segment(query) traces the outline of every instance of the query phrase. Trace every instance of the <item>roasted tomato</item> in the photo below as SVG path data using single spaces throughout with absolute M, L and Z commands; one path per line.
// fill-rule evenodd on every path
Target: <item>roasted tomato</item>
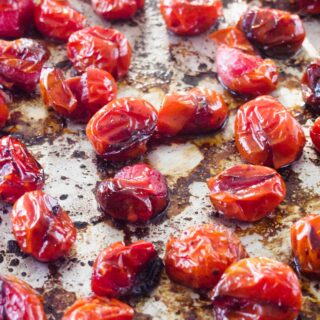
M 139 9 L 143 8 L 144 4 L 144 0 L 92 0 L 92 5 L 95 12 L 102 16 L 106 19 L 111 20 L 117 20 L 128 19 L 134 16 Z
M 44 184 L 44 176 L 43 169 L 33 156 L 29 152 L 24 144 L 18 140 L 9 136 L 7 136 L 0 139 L 0 175 L 1 179 L 0 186 L 0 198 L 6 202 L 13 203 L 26 192 L 41 189 Z
M 64 41 L 68 41 L 69 36 L 74 32 L 83 29 L 86 25 L 86 18 L 82 14 L 75 10 L 71 8 L 67 0 L 41 0 L 40 4 L 36 6 L 35 13 L 34 17 L 36 26 L 39 32 L 45 36 L 58 40 Z
M 23 36 L 28 29 L 32 23 L 33 19 L 33 15 L 34 5 L 32 0 L 5 0 L 0 2 L 0 38 L 18 38 Z
M 261 219 L 273 211 L 284 199 L 286 192 L 285 184 L 281 176 L 273 169 L 267 167 L 242 164 L 243 165 L 237 165 L 224 171 L 215 177 L 211 178 L 208 182 L 210 193 L 210 199 L 217 210 L 224 214 L 227 218 L 236 219 L 242 221 L 256 221 Z
M 131 60 L 131 47 L 125 36 L 117 30 L 104 28 L 97 26 L 83 29 L 72 34 L 69 39 L 67 47 L 68 56 L 76 70 L 82 73 L 89 67 L 95 67 L 110 72 L 115 78 L 121 78 L 127 74 Z
M 238 237 L 229 229 L 221 225 L 206 224 L 198 227 L 192 227 L 184 231 L 180 237 L 176 238 L 172 236 L 169 239 L 166 247 L 165 264 L 166 271 L 171 279 L 186 286 L 196 289 L 212 289 L 217 283 L 227 267 L 236 261 L 248 256 Z
M 306 141 L 305 136 L 301 127 L 297 121 L 278 100 L 270 96 L 261 96 L 243 105 L 238 111 L 235 122 L 235 140 L 237 148 L 243 158 L 252 164 L 259 164 L 273 167 L 277 169 L 288 165 L 295 161 L 301 154 Z
M 160 10 L 168 29 L 179 35 L 196 35 L 207 30 L 215 24 L 218 18 L 222 13 L 222 4 L 220 0 L 160 0 Z
M 0 275 L 0 319 L 13 320 L 46 320 L 43 305 L 40 297 L 34 289 L 25 282 L 12 276 L 6 275 Z
M 3 91 L 0 90 L 0 129 L 4 127 L 6 123 L 6 122 L 9 118 L 9 109 L 6 101 L 6 97 Z
M 214 91 L 209 89 L 195 88 L 184 94 L 175 93 L 166 95 L 162 103 L 159 113 L 158 125 L 157 126 L 159 133 L 169 136 L 173 136 L 180 133 L 184 134 L 193 133 L 203 133 L 216 130 L 222 127 L 228 115 L 228 109 L 221 95 Z
M 225 45 L 220 45 L 218 48 L 216 58 L 217 70 L 219 78 L 223 85 L 229 89 L 233 93 L 244 96 L 253 97 L 269 93 L 275 89 L 279 74 L 278 73 L 275 63 L 271 60 L 267 59 L 263 59 L 257 56 L 247 54 L 239 49 L 231 48 Z
M 163 265 L 161 260 L 158 256 L 157 252 L 151 243 L 143 241 L 139 241 L 127 246 L 122 242 L 117 242 L 108 247 L 104 250 L 100 252 L 93 266 L 93 274 L 91 282 L 92 289 L 95 294 L 102 296 L 113 297 L 128 296 L 133 295 L 138 296 L 147 294 L 158 284 Z
M 238 261 L 228 268 L 215 288 L 213 292 L 213 306 L 217 320 L 233 319 L 250 320 L 252 319 L 259 320 L 295 320 L 299 313 L 302 303 L 302 296 L 299 282 L 296 275 L 290 267 L 282 263 L 266 258 L 249 258 Z
M 70 307 L 66 311 L 63 316 L 62 320 L 133 320 L 134 314 L 134 310 L 128 305 L 115 299 L 111 299 L 95 296 L 79 299 Z
M 314 146 L 317 151 L 320 152 L 320 116 L 315 122 L 310 131 L 310 136 Z
M 305 13 L 312 14 L 320 14 L 320 4 L 319 0 L 298 0 L 298 4 L 301 11 Z
M 238 28 L 243 31 L 252 44 L 257 47 L 269 56 L 278 56 L 278 57 L 291 55 L 295 53 L 300 49 L 305 38 L 305 32 L 303 23 L 298 15 L 293 15 L 288 12 L 269 8 L 255 8 L 249 10 L 242 15 L 238 23 Z
M 114 161 L 124 161 L 135 158 L 146 152 L 146 146 L 147 142 L 152 135 L 156 127 L 158 117 L 156 109 L 149 103 L 145 100 L 134 98 L 121 98 L 111 102 L 97 112 L 90 120 L 86 129 L 87 136 L 94 147 L 97 154 L 103 157 L 107 160 Z

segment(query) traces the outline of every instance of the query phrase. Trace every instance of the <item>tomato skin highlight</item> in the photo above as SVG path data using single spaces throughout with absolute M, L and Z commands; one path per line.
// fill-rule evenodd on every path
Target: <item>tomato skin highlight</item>
M 298 0 L 299 7 L 302 12 L 305 13 L 309 14 L 314 15 L 320 14 L 320 4 L 318 0 Z
M 229 229 L 221 225 L 213 224 L 205 224 L 200 226 L 190 228 L 186 230 L 177 238 L 171 236 L 168 241 L 166 246 L 165 263 L 166 272 L 171 279 L 186 286 L 196 289 L 212 289 L 218 282 L 226 268 L 233 263 L 248 256 L 238 237 Z
M 315 122 L 310 131 L 310 136 L 313 144 L 315 148 L 319 153 L 320 151 L 320 118 L 317 118 Z

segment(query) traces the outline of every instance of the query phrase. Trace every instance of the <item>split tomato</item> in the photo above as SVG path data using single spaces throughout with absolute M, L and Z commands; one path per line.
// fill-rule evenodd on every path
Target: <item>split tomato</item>
M 317 119 L 312 127 L 310 131 L 310 136 L 314 146 L 317 151 L 320 152 L 320 118 L 317 118 Z

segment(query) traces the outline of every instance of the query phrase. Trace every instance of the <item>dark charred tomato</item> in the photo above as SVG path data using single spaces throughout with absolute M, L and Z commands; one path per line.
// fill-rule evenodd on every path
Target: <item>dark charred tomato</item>
M 100 183 L 97 190 L 96 197 L 101 209 L 107 214 L 116 219 L 132 222 L 138 222 L 145 223 L 153 217 L 163 211 L 166 207 L 168 203 L 168 188 L 165 179 L 161 173 L 147 165 L 143 164 L 137 164 L 132 166 L 126 166 L 117 173 L 114 178 L 105 180 Z
M 72 306 L 67 309 L 62 319 L 63 320 L 126 320 L 133 320 L 134 314 L 134 310 L 128 305 L 115 299 L 111 299 L 95 296 L 90 296 L 92 297 L 81 298 L 76 301 Z
M 229 47 L 225 45 L 220 45 L 218 48 L 216 58 L 217 70 L 219 78 L 223 85 L 229 89 L 233 93 L 244 96 L 253 97 L 269 93 L 275 89 L 279 74 L 278 73 L 275 63 L 269 59 L 263 59 L 257 56 L 246 53 L 238 49 Z
M 225 217 L 242 221 L 256 221 L 261 219 L 273 211 L 284 199 L 286 192 L 285 184 L 281 176 L 273 169 L 267 167 L 242 164 L 243 165 L 237 165 L 224 171 L 215 177 L 211 178 L 208 182 L 208 186 L 210 190 L 210 199 L 217 210 L 222 213 Z
M 261 96 L 245 104 L 238 110 L 235 122 L 235 140 L 237 148 L 243 158 L 252 164 L 263 165 L 273 167 L 276 169 L 286 166 L 298 159 L 301 154 L 306 141 L 305 136 L 301 127 L 297 120 L 287 110 L 278 100 L 270 96 Z
M 35 11 L 34 18 L 36 27 L 41 34 L 48 37 L 58 40 L 64 41 L 68 41 L 69 36 L 74 32 L 83 29 L 86 25 L 86 18 L 82 14 L 75 10 L 70 7 L 68 1 L 64 0 L 41 0 L 40 4 L 36 6 Z
M 153 133 L 156 127 L 158 115 L 156 110 L 151 104 L 144 100 L 135 98 L 123 98 L 114 100 L 98 111 L 90 120 L 87 126 L 86 131 L 87 136 L 94 148 L 97 154 L 107 160 L 114 161 L 124 161 L 138 157 L 146 152 L 147 148 L 146 144 Z
M 7 104 L 6 99 L 5 93 L 1 90 L 0 91 L 0 129 L 4 127 L 6 123 L 6 122 L 9 118 L 9 109 Z
M 168 29 L 173 32 L 179 35 L 191 36 L 199 34 L 207 30 L 215 24 L 222 13 L 222 4 L 220 0 L 160 0 L 160 10 Z
M 82 74 L 89 67 L 95 67 L 109 72 L 116 78 L 121 78 L 127 74 L 131 60 L 131 47 L 125 36 L 117 30 L 104 28 L 98 26 L 83 29 L 72 34 L 69 39 L 67 47 L 67 54 L 75 69 Z
M 299 313 L 302 303 L 302 296 L 299 282 L 296 275 L 290 267 L 282 263 L 266 258 L 249 258 L 238 261 L 228 268 L 215 288 L 213 292 L 213 303 L 216 319 L 219 320 L 231 319 L 256 320 L 295 320 Z
M 301 11 L 305 13 L 312 14 L 320 14 L 320 4 L 319 0 L 298 0 L 298 4 Z
M 310 136 L 314 146 L 317 151 L 320 152 L 320 118 L 317 118 L 317 119 L 312 127 L 310 131 Z
M 0 186 L 0 198 L 6 202 L 13 203 L 26 192 L 36 190 L 42 188 L 45 180 L 43 170 L 41 166 L 27 149 L 23 143 L 12 137 L 7 136 L 0 139 L 0 175 L 1 179 Z
M 38 260 L 44 262 L 53 261 L 67 254 L 70 250 L 76 238 L 76 230 L 71 220 L 67 214 L 59 204 L 57 200 L 39 190 L 26 193 L 15 202 L 11 214 L 12 230 L 21 250 L 25 253 L 29 254 Z
M 171 279 L 186 286 L 196 289 L 212 289 L 218 282 L 226 268 L 234 262 L 247 257 L 246 252 L 237 236 L 229 229 L 221 225 L 209 224 L 205 224 L 197 227 L 192 227 L 184 231 L 179 238 L 171 236 L 167 243 L 165 258 L 165 265 L 167 273 Z
M 33 19 L 33 15 L 34 5 L 32 0 L 6 0 L 0 2 L 0 38 L 18 38 L 23 36 L 26 32 L 32 23 Z
M 228 115 L 228 109 L 221 95 L 214 91 L 209 89 L 195 88 L 184 94 L 175 93 L 166 95 L 163 101 L 159 112 L 159 116 L 157 128 L 159 133 L 169 136 L 173 136 L 178 134 L 203 133 L 217 130 L 222 127 L 225 122 Z
M 92 5 L 95 12 L 102 16 L 106 19 L 111 20 L 116 20 L 129 19 L 135 15 L 138 10 L 143 8 L 144 4 L 144 0 L 92 0 Z
M 0 319 L 15 320 L 46 320 L 46 316 L 44 310 L 41 297 L 37 293 L 34 289 L 25 282 L 12 276 L 6 275 L 0 275 Z
M 110 297 L 131 296 L 129 295 L 139 296 L 148 294 L 158 283 L 160 279 L 160 275 L 162 268 L 162 263 L 152 243 L 142 241 L 138 241 L 127 246 L 122 242 L 117 242 L 108 247 L 104 250 L 100 252 L 93 266 L 93 274 L 91 282 L 92 290 L 97 295 Z
M 239 29 L 243 31 L 252 44 L 257 47 L 269 56 L 286 56 L 294 54 L 300 49 L 305 38 L 305 32 L 303 23 L 298 15 L 293 15 L 288 12 L 269 8 L 255 8 L 249 10 L 242 15 L 237 25 Z

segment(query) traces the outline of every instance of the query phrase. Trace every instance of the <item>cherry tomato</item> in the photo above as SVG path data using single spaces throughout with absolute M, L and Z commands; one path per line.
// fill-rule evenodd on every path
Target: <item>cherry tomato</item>
M 207 30 L 215 24 L 222 13 L 222 4 L 220 0 L 160 0 L 160 10 L 168 29 L 173 32 L 179 35 L 188 35 L 190 36 L 199 34 Z
M 74 67 L 77 71 L 82 73 L 89 67 L 95 67 L 109 72 L 116 78 L 121 78 L 127 74 L 131 60 L 131 47 L 125 36 L 117 30 L 104 28 L 97 26 L 83 29 L 72 34 L 69 39 L 67 47 L 67 54 Z
M 0 319 L 7 320 L 46 320 L 46 315 L 45 315 L 41 297 L 37 293 L 34 289 L 25 282 L 12 276 L 6 275 L 0 275 L 0 286 L 1 290 L 0 297 Z
M 302 128 L 298 122 L 278 100 L 270 96 L 261 96 L 243 105 L 238 111 L 235 122 L 235 140 L 237 148 L 243 158 L 252 164 L 256 164 L 270 166 L 276 169 L 286 166 L 298 159 L 302 152 L 306 141 Z
M 310 136 L 314 146 L 317 151 L 320 152 L 320 118 L 317 118 L 317 119 L 312 127 L 310 131 Z
M 93 274 L 91 284 L 92 290 L 96 295 L 111 297 L 116 297 L 134 295 L 146 295 L 157 285 L 160 279 L 160 273 L 162 269 L 162 263 L 158 256 L 153 244 L 143 241 L 139 241 L 127 246 L 122 242 L 117 242 L 108 247 L 104 250 L 100 252 L 93 266 Z
M 121 98 L 111 102 L 97 112 L 90 120 L 86 129 L 86 133 L 95 150 L 98 155 L 103 157 L 107 160 L 114 161 L 124 161 L 130 159 L 136 158 L 146 152 L 146 145 L 149 139 L 155 130 L 158 116 L 155 108 L 151 104 L 144 100 L 135 98 Z
M 86 26 L 86 18 L 82 14 L 75 10 L 71 8 L 67 0 L 41 0 L 40 4 L 36 6 L 35 11 L 34 18 L 36 27 L 41 34 L 48 37 L 63 41 L 68 41 L 68 39 L 72 33 L 82 29 Z
M 273 211 L 285 198 L 286 190 L 285 184 L 281 176 L 273 169 L 267 167 L 241 164 L 243 165 L 237 165 L 224 171 L 215 177 L 211 178 L 208 182 L 210 193 L 210 199 L 217 210 L 223 213 L 226 217 L 243 221 L 256 221 L 261 219 Z
M 298 0 L 298 3 L 301 11 L 310 14 L 320 14 L 320 4 L 319 0 Z
M 81 298 L 76 301 L 72 306 L 67 309 L 62 319 L 63 320 L 126 320 L 133 320 L 134 314 L 134 310 L 128 305 L 115 299 L 111 299 L 95 296 L 90 296 L 92 297 Z
M 0 92 L 0 129 L 4 127 L 6 123 L 9 118 L 9 109 L 6 100 L 5 94 L 1 89 Z
M 162 103 L 159 113 L 158 125 L 157 126 L 159 133 L 170 136 L 173 136 L 180 133 L 203 133 L 216 130 L 222 127 L 225 122 L 228 115 L 228 109 L 221 95 L 214 91 L 209 89 L 195 88 L 184 94 L 175 93 L 166 95 Z
M 249 320 L 253 319 L 258 320 L 295 320 L 299 313 L 302 303 L 302 296 L 299 282 L 296 275 L 290 267 L 282 263 L 266 258 L 248 258 L 236 262 L 227 269 L 219 282 L 213 291 L 213 304 L 215 315 L 217 320 L 234 320 L 238 319 L 245 320 Z
M 231 92 L 239 95 L 253 97 L 269 93 L 275 89 L 279 74 L 278 73 L 275 63 L 271 60 L 267 59 L 263 59 L 257 56 L 247 54 L 239 49 L 231 48 L 225 45 L 220 45 L 218 48 L 216 58 L 218 76 L 223 85 L 228 88 Z
M 102 16 L 106 19 L 111 20 L 116 20 L 129 19 L 135 15 L 138 10 L 143 8 L 144 4 L 144 0 L 92 0 L 92 6 L 96 13 Z

